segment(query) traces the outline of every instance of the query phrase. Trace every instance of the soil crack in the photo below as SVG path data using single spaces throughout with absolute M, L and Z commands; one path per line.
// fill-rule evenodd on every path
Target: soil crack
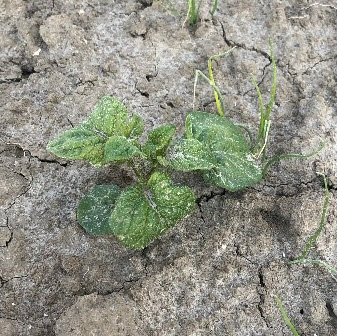
M 138 84 L 138 80 L 135 84 L 135 89 L 143 96 L 147 98 L 149 98 L 149 93 L 147 91 L 139 89 L 137 85 Z
M 336 328 L 337 328 L 337 315 L 336 315 L 332 305 L 329 301 L 327 302 L 326 303 L 326 307 L 328 311 L 329 315 L 330 316 L 332 325 Z
M 271 57 L 269 54 L 262 50 L 260 50 L 254 47 L 248 47 L 242 43 L 239 43 L 234 41 L 227 38 L 226 32 L 224 26 L 222 22 L 220 22 L 222 29 L 222 35 L 225 42 L 229 47 L 236 47 L 244 49 L 248 51 L 252 51 L 257 53 L 268 59 L 271 65 L 272 61 Z
M 88 290 L 82 289 L 72 294 L 71 296 L 77 297 L 81 297 L 90 295 L 96 293 L 101 296 L 106 296 L 110 295 L 114 293 L 119 293 L 122 291 L 129 289 L 132 285 L 133 284 L 135 284 L 146 277 L 147 275 L 147 271 L 145 276 L 140 276 L 133 279 L 125 279 L 120 285 L 110 289 L 104 290 L 98 290 L 92 289 L 94 290 Z
M 68 162 L 62 163 L 56 160 L 44 159 L 41 158 L 35 155 L 32 155 L 30 151 L 31 150 L 25 149 L 19 144 L 15 143 L 6 143 L 6 145 L 11 146 L 13 146 L 20 150 L 20 151 L 24 153 L 24 156 L 28 154 L 29 156 L 29 164 L 32 158 L 34 158 L 38 160 L 39 162 L 44 163 L 48 163 L 57 164 L 63 167 L 67 167 L 69 163 Z M 27 177 L 20 173 L 14 171 L 14 173 L 18 174 L 27 179 L 28 180 L 29 180 Z M 6 150 L 6 149 L 1 152 L 0 153 L 0 154 L 8 150 Z M 70 120 L 67 118 L 69 123 L 72 124 Z M 32 182 L 32 174 L 31 177 L 30 181 Z
M 257 83 L 257 86 L 260 87 L 260 86 L 263 82 L 266 76 L 265 72 L 266 68 L 270 66 L 272 64 L 271 60 L 269 63 L 264 66 L 262 72 L 262 76 L 261 80 Z M 253 88 L 248 90 L 241 95 L 244 96 L 253 91 L 255 92 L 256 91 L 255 87 Z
M 305 71 L 300 74 L 296 74 L 295 76 L 303 75 L 304 74 L 308 74 L 310 70 L 314 69 L 315 67 L 321 63 L 326 62 L 333 60 L 335 60 L 337 57 L 337 55 L 335 55 L 333 56 L 325 59 L 321 59 L 313 64 L 314 65 L 309 66 Z
M 260 300 L 259 301 L 257 307 L 261 317 L 268 328 L 270 328 L 270 326 L 265 316 L 263 306 L 265 302 L 266 291 L 266 287 L 264 279 L 263 272 L 262 268 L 259 268 L 258 273 L 259 283 L 257 289 L 257 291 L 259 295 Z
M 27 275 L 22 275 L 18 276 L 14 276 L 8 279 L 6 279 L 1 276 L 0 277 L 0 288 L 4 286 L 7 283 L 15 279 L 19 279 L 26 278 L 29 276 Z
M 226 194 L 226 190 L 224 188 L 221 192 L 217 192 L 211 191 L 211 194 L 204 194 L 199 197 L 196 201 L 199 206 L 202 202 L 208 202 L 217 196 L 221 196 Z
M 204 224 L 206 225 L 206 220 L 203 214 L 202 206 L 202 202 L 204 202 L 206 203 L 217 196 L 225 195 L 226 191 L 224 189 L 220 192 L 215 192 L 211 191 L 211 194 L 207 194 L 201 195 L 198 199 L 197 197 L 196 203 L 199 209 L 200 215 L 200 217 Z M 199 227 L 198 233 L 199 232 L 203 239 L 204 239 L 204 236 L 202 231 Z
M 14 199 L 5 210 L 6 215 L 10 209 L 16 204 L 17 200 L 26 194 L 31 188 L 33 180 L 33 177 L 31 176 L 30 182 L 28 186 L 25 191 L 24 191 L 15 197 Z M 5 242 L 5 247 L 8 248 L 10 244 L 13 240 L 13 231 L 9 224 L 9 217 L 7 214 L 6 221 L 6 226 L 9 230 L 10 231 L 10 235 L 9 239 Z

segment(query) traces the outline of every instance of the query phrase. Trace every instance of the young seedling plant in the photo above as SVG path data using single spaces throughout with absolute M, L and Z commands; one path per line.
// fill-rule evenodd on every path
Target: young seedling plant
M 144 125 L 143 120 L 135 114 L 130 120 L 126 107 L 119 101 L 112 97 L 106 96 L 100 100 L 94 112 L 80 125 L 63 133 L 55 140 L 48 144 L 48 150 L 61 157 L 75 160 L 79 159 L 88 161 L 95 166 L 104 166 L 110 163 L 126 163 L 134 172 L 136 183 L 122 190 L 117 185 L 98 185 L 92 191 L 80 201 L 77 211 L 77 218 L 82 227 L 88 232 L 94 234 L 113 234 L 126 246 L 136 249 L 141 249 L 193 211 L 195 207 L 195 197 L 193 192 L 188 186 L 177 186 L 173 184 L 168 173 L 161 169 L 157 158 L 164 156 L 175 132 L 175 127 L 169 124 L 160 126 L 149 133 L 146 143 L 142 145 L 139 141 L 139 136 L 144 132 Z
M 58 138 L 48 144 L 47 149 L 57 156 L 71 160 L 85 160 L 98 168 L 113 163 L 125 164 L 134 172 L 135 183 L 123 190 L 115 185 L 97 185 L 80 201 L 77 211 L 77 218 L 81 226 L 89 233 L 97 235 L 113 234 L 126 246 L 135 249 L 144 248 L 178 222 L 193 212 L 195 208 L 195 194 L 189 187 L 175 185 L 170 178 L 171 169 L 184 172 L 196 171 L 201 173 L 205 181 L 231 191 L 237 191 L 253 185 L 262 180 L 270 164 L 279 160 L 281 156 L 271 159 L 265 163 L 265 153 L 270 123 L 269 117 L 274 103 L 276 91 L 276 60 L 271 52 L 273 75 L 273 81 L 270 100 L 265 108 L 260 91 L 256 85 L 260 107 L 260 124 L 256 144 L 249 143 L 242 132 L 242 128 L 234 124 L 224 115 L 223 102 L 219 89 L 215 86 L 214 75 L 204 76 L 214 89 L 219 115 L 203 112 L 191 112 L 186 119 L 184 136 L 173 141 L 175 126 L 171 124 L 162 125 L 149 132 L 145 143 L 141 143 L 139 139 L 144 131 L 144 121 L 137 115 L 130 116 L 125 105 L 115 98 L 107 96 L 102 98 L 93 112 L 82 124 L 60 134 Z M 210 61 L 210 70 L 212 73 L 212 57 Z
M 193 27 L 198 23 L 199 19 L 199 14 L 201 6 L 203 1 L 201 0 L 198 2 L 195 0 L 186 0 L 187 2 L 187 8 L 188 8 L 187 12 L 187 16 L 185 22 L 188 21 L 191 26 Z M 209 12 L 213 17 L 218 7 L 218 0 L 214 0 L 214 1 Z
M 324 174 L 318 173 L 318 175 L 321 175 L 324 183 L 325 197 L 323 204 L 320 221 L 318 227 L 309 238 L 305 245 L 303 250 L 299 257 L 292 261 L 291 260 L 291 264 L 315 264 L 320 266 L 326 269 L 337 282 L 337 269 L 332 266 L 323 260 L 309 258 L 310 253 L 317 241 L 317 240 L 324 230 L 326 223 L 326 219 L 329 205 L 330 195 L 328 187 L 328 180 Z
M 266 107 L 263 102 L 261 93 L 257 85 L 255 85 L 258 93 L 260 112 L 260 121 L 258 133 L 255 144 L 249 143 L 244 135 L 240 126 L 234 124 L 225 116 L 224 105 L 220 91 L 215 83 L 212 67 L 212 61 L 225 56 L 235 48 L 231 48 L 228 52 L 210 57 L 208 64 L 208 77 L 198 70 L 196 72 L 195 89 L 199 75 L 203 78 L 213 87 L 216 106 L 219 116 L 205 112 L 192 112 L 186 117 L 185 133 L 182 139 L 175 142 L 168 152 L 167 162 L 161 162 L 179 171 L 201 171 L 205 181 L 231 191 L 237 191 L 253 185 L 262 180 L 270 164 L 265 162 L 265 155 L 270 125 L 270 115 L 274 104 L 276 92 L 276 61 L 271 50 L 273 78 L 270 100 Z
M 325 174 L 317 173 L 323 177 L 325 193 L 325 197 L 323 205 L 322 210 L 319 226 L 309 238 L 308 242 L 306 243 L 302 252 L 300 256 L 296 259 L 290 262 L 293 264 L 315 264 L 320 266 L 324 268 L 329 271 L 332 277 L 337 281 L 337 269 L 336 269 L 325 261 L 318 259 L 312 259 L 308 258 L 309 253 L 315 244 L 318 238 L 323 231 L 325 227 L 326 220 L 329 203 L 330 196 L 328 188 L 328 181 Z M 276 303 L 285 322 L 292 332 L 293 336 L 299 336 L 298 332 L 288 316 L 286 311 L 280 298 L 275 294 L 275 299 Z
M 199 15 L 200 7 L 202 0 L 199 0 L 198 4 L 196 0 L 186 0 L 187 2 L 188 7 L 187 18 L 190 24 L 190 25 L 195 26 L 197 23 L 199 19 Z

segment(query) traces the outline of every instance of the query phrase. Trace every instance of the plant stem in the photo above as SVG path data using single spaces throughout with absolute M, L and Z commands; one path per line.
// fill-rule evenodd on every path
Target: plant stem
M 199 6 L 198 9 L 197 9 L 195 0 L 187 0 L 188 6 L 188 11 L 187 16 L 190 24 L 193 26 L 197 23 L 198 19 Z M 200 2 L 199 5 L 200 7 Z
M 222 109 L 221 104 L 219 98 L 219 96 L 216 90 L 214 89 L 213 89 L 215 101 L 218 112 L 219 115 L 222 116 L 224 115 L 224 111 Z M 215 81 L 213 73 L 212 64 L 212 57 L 210 57 L 208 61 L 208 68 L 209 78 L 211 82 L 215 85 Z
M 247 132 L 249 139 L 250 143 L 250 147 L 252 147 L 253 143 L 253 138 L 252 133 L 248 127 L 244 125 L 238 124 L 236 124 L 236 126 L 241 128 Z
M 268 136 L 271 122 L 269 119 L 265 125 L 266 130 L 264 131 L 265 133 L 264 143 L 260 151 L 257 156 L 257 159 L 262 153 L 262 162 L 264 161 L 265 157 L 265 151 L 267 143 Z
M 273 53 L 272 43 L 273 42 L 269 41 L 270 53 L 272 67 L 273 73 L 273 80 L 269 103 L 265 108 L 261 92 L 257 83 L 253 75 L 252 80 L 256 90 L 258 97 L 258 101 L 260 112 L 260 122 L 257 140 L 254 148 L 253 152 L 260 152 L 260 146 L 264 147 L 262 158 L 263 160 L 265 157 L 265 151 L 266 145 L 268 138 L 268 129 L 266 125 L 269 121 L 270 115 L 274 105 L 276 93 L 277 73 L 276 60 Z
M 194 86 L 193 106 L 193 111 L 194 109 L 195 97 L 197 81 L 199 75 L 207 81 L 213 88 L 217 94 L 220 101 L 220 107 L 221 105 L 220 112 L 220 116 L 224 116 L 224 112 L 223 114 L 224 108 L 224 103 L 219 89 L 204 73 L 199 70 L 196 70 L 196 74 Z
M 145 179 L 145 177 L 141 174 L 133 161 L 130 161 L 129 163 L 129 167 L 131 168 L 135 175 L 139 183 L 143 184 Z
M 211 81 L 212 85 L 212 86 L 216 86 L 216 85 L 213 73 L 213 61 L 219 59 L 217 58 L 221 58 L 225 57 L 235 49 L 235 46 L 225 52 L 216 55 L 212 55 L 208 60 L 208 68 L 209 80 Z M 224 116 L 224 106 L 223 102 L 221 105 L 221 103 L 218 92 L 213 88 L 214 96 L 218 112 L 218 113 L 220 116 Z

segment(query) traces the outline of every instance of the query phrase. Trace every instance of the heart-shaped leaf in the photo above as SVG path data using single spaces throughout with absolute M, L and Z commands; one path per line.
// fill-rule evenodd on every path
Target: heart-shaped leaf
M 233 192 L 240 190 L 253 185 L 262 180 L 262 172 L 260 167 L 251 153 L 241 152 L 225 152 L 227 153 L 220 152 L 217 156 L 217 166 L 210 170 L 202 172 L 205 180 L 210 183 L 221 187 Z
M 126 135 L 128 128 L 128 112 L 126 106 L 118 100 L 113 97 L 105 96 L 98 103 L 95 109 L 89 117 L 84 121 L 82 125 L 87 128 L 95 130 L 107 136 L 118 135 Z
M 226 118 L 208 113 L 200 112 L 195 112 L 188 115 L 186 122 L 186 139 L 179 140 L 173 147 L 174 159 L 171 154 L 167 158 L 169 165 L 175 169 L 184 171 L 199 170 L 203 170 L 203 175 L 206 181 L 224 188 L 230 191 L 236 191 L 255 184 L 262 179 L 262 171 L 258 162 L 251 152 L 247 141 L 239 128 Z
M 249 146 L 239 127 L 234 124 L 228 119 L 224 117 L 205 112 L 193 112 L 188 115 L 186 119 L 186 132 L 187 138 L 193 138 L 203 142 L 217 144 L 224 149 L 234 151 L 249 151 Z
M 85 196 L 81 200 L 78 206 L 77 211 L 77 219 L 82 227 L 90 234 L 100 235 L 113 233 L 109 224 L 109 219 L 116 200 L 121 192 L 120 188 L 115 185 L 97 185 Z
M 185 217 L 195 210 L 195 196 L 193 190 L 186 186 L 176 186 L 172 184 L 172 181 L 167 174 L 160 172 L 154 172 L 151 176 L 148 182 L 148 186 L 152 195 L 149 196 L 155 205 L 155 207 L 160 214 L 163 220 L 171 221 L 173 226 L 178 221 Z
M 141 134 L 144 129 L 144 124 L 142 120 L 139 116 L 134 116 L 130 122 L 128 120 L 128 113 L 124 104 L 112 97 L 106 96 L 99 101 L 93 113 L 79 126 L 67 131 L 61 133 L 57 139 L 52 141 L 48 144 L 47 149 L 56 155 L 68 159 L 81 159 L 86 160 L 95 165 L 101 166 L 111 161 L 125 161 L 121 158 L 114 154 L 113 146 L 116 142 L 116 135 L 121 143 L 122 138 L 133 138 Z M 122 158 L 122 152 L 127 152 L 129 156 L 135 154 L 136 149 L 130 145 L 128 148 L 125 141 L 119 153 Z M 105 153 L 109 156 L 107 158 L 103 157 Z
M 178 221 L 190 214 L 195 209 L 195 197 L 193 191 L 187 187 L 181 187 L 172 185 L 170 178 L 164 173 L 154 172 L 150 178 L 146 189 L 140 185 L 132 186 L 125 189 L 117 200 L 116 205 L 111 215 L 110 222 L 111 229 L 120 241 L 127 246 L 136 249 L 142 249 L 173 226 Z
M 81 159 L 87 160 L 94 165 L 101 165 L 104 161 L 104 148 L 106 139 L 92 130 L 89 130 L 80 126 L 64 132 L 56 139 L 48 143 L 47 148 L 49 151 L 58 156 L 63 158 L 76 160 Z
M 180 139 L 173 144 L 168 153 L 167 158 L 170 167 L 174 168 L 173 169 L 186 172 L 196 170 L 208 170 L 214 168 L 215 166 L 212 161 L 212 157 L 206 149 L 204 144 L 196 139 L 191 138 L 189 139 Z
M 111 136 L 107 141 L 105 145 L 104 158 L 106 162 L 124 162 L 129 160 L 136 156 L 142 156 L 143 154 L 140 149 L 133 144 L 131 140 L 129 140 L 125 137 L 121 136 Z

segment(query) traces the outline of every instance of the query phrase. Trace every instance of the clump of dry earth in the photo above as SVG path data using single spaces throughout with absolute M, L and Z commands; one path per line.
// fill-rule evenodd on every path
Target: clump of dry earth
M 311 254 L 336 266 L 337 250 L 336 200 L 337 168 L 336 28 L 337 8 L 332 2 L 294 1 L 219 1 L 219 8 L 213 19 L 208 12 L 211 2 L 204 1 L 200 23 L 193 29 L 184 24 L 186 11 L 183 1 L 178 1 L 176 14 L 163 7 L 165 1 L 60 0 L 0 0 L 1 33 L 0 44 L 0 323 L 1 336 L 140 335 L 290 335 L 272 296 L 278 294 L 301 335 L 335 335 L 337 331 L 337 283 L 327 272 L 316 266 L 289 265 L 289 260 L 298 256 L 306 240 L 317 226 L 324 197 L 321 181 L 316 177 L 316 170 L 326 172 L 331 182 L 331 204 L 325 230 Z M 131 182 L 127 172 L 115 167 L 96 169 L 85 163 L 61 161 L 46 152 L 45 145 L 61 131 L 76 125 L 86 117 L 99 98 L 107 94 L 117 96 L 132 110 L 142 115 L 148 128 L 167 122 L 176 123 L 181 135 L 185 117 L 192 108 L 193 86 L 195 69 L 206 70 L 208 56 L 236 46 L 236 50 L 216 67 L 216 78 L 225 98 L 227 113 L 235 122 L 256 127 L 258 120 L 256 97 L 249 73 L 254 73 L 267 100 L 271 79 L 271 61 L 268 48 L 268 37 L 272 37 L 278 62 L 278 90 L 271 131 L 270 154 L 286 152 L 309 152 L 325 142 L 327 147 L 314 158 L 303 160 L 289 160 L 273 166 L 266 180 L 252 188 L 232 194 L 205 184 L 198 176 L 191 174 L 177 175 L 175 180 L 187 183 L 197 190 L 198 204 L 197 211 L 162 238 L 140 252 L 128 251 L 112 237 L 91 237 L 80 228 L 75 219 L 76 204 L 89 188 L 96 184 L 109 182 L 124 186 Z M 199 83 L 197 93 L 197 109 L 215 111 L 211 91 L 206 84 Z

